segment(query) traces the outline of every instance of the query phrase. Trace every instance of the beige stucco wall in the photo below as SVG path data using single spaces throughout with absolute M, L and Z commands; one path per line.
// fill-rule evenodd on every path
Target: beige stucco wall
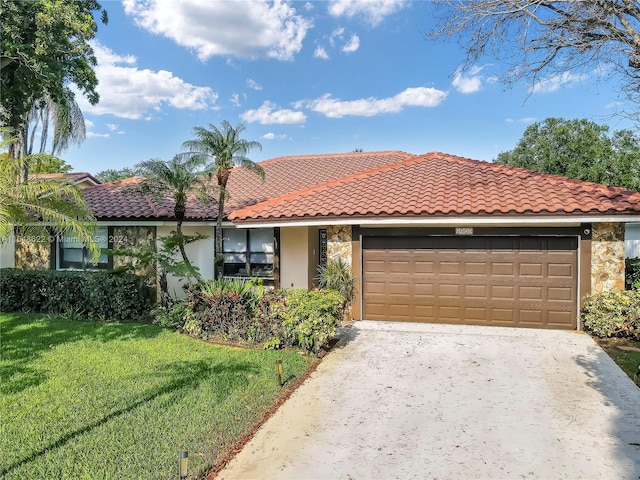
M 184 235 L 194 235 L 199 233 L 210 237 L 187 245 L 186 250 L 187 255 L 191 263 L 199 268 L 203 279 L 210 279 L 214 278 L 214 247 L 215 243 L 214 230 L 213 226 L 183 226 L 182 230 Z M 184 293 L 181 282 L 173 276 L 169 276 L 168 281 L 168 289 L 170 294 L 180 297 L 184 297 Z M 157 239 L 169 235 L 171 231 L 175 230 L 175 226 L 162 226 L 157 228 Z
M 3 244 L 0 244 L 0 268 L 11 268 L 15 267 L 15 237 L 11 236 L 7 243 Z
M 592 225 L 591 266 L 591 289 L 592 293 L 603 292 L 613 292 L 625 289 L 625 227 L 624 223 L 600 223 Z
M 309 288 L 309 281 L 310 273 L 309 268 L 310 258 L 309 244 L 310 240 L 309 235 L 309 229 L 306 227 L 283 227 L 280 231 L 280 286 L 283 288 Z

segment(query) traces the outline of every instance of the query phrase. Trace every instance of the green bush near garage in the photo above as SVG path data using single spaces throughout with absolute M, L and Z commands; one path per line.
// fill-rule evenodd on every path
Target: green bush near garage
M 636 289 L 640 286 L 640 258 L 626 258 L 625 261 L 625 285 L 627 290 Z
M 592 294 L 585 297 L 580 316 L 586 330 L 598 337 L 626 337 L 640 339 L 640 290 L 627 290 L 618 292 L 607 292 Z
M 155 291 L 147 279 L 127 272 L 47 271 L 30 271 L 15 269 L 0 269 L 0 310 L 4 312 L 34 312 L 63 315 L 102 321 L 127 321 L 147 318 L 155 300 Z

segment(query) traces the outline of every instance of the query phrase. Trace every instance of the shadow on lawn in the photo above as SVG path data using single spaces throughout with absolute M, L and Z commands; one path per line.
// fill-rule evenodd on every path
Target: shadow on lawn
M 630 471 L 640 472 L 640 411 L 637 407 L 640 403 L 640 389 L 626 375 L 621 369 L 618 376 L 611 375 L 605 365 L 613 362 L 601 347 L 594 344 L 590 349 L 591 355 L 580 355 L 575 358 L 576 363 L 584 369 L 588 378 L 587 384 L 601 393 L 610 413 L 610 430 L 617 440 L 617 459 L 611 459 L 619 463 L 631 464 Z
M 2 314 L 3 319 L 0 323 L 0 350 L 4 365 L 0 367 L 0 377 L 2 381 L 0 388 L 0 394 L 8 394 L 17 393 L 29 387 L 38 385 L 46 379 L 41 371 L 28 367 L 30 363 L 44 353 L 60 345 L 88 338 L 103 342 L 127 338 L 153 338 L 161 332 L 160 328 L 152 325 L 131 323 L 121 324 L 101 322 L 70 320 L 60 317 L 29 314 Z
M 183 395 L 183 390 L 197 387 L 201 383 L 205 381 L 211 381 L 212 377 L 219 383 L 229 386 L 225 389 L 216 389 L 218 396 L 222 396 L 229 392 L 229 387 L 235 387 L 249 383 L 246 374 L 259 371 L 254 364 L 247 362 L 226 361 L 220 364 L 212 365 L 208 361 L 200 360 L 191 362 L 174 362 L 164 366 L 162 370 L 156 371 L 153 375 L 168 376 L 167 383 L 151 389 L 135 401 L 83 427 L 68 433 L 60 438 L 28 456 L 0 470 L 0 477 L 19 467 L 35 460 L 42 455 L 62 446 L 79 436 L 91 431 L 122 415 L 126 414 L 147 403 L 155 400 L 164 395 L 168 395 L 166 403 L 174 402 L 176 396 Z

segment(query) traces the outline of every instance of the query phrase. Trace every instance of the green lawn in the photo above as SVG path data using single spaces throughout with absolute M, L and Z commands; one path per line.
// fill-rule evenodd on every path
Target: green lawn
M 200 475 L 221 460 L 239 437 L 248 432 L 283 392 L 275 378 L 275 359 L 283 358 L 284 378 L 291 380 L 303 374 L 315 360 L 297 353 L 238 349 L 212 345 L 150 325 L 82 322 L 36 315 L 0 314 L 0 453 L 0 478 L 13 479 L 37 478 L 92 479 L 174 479 L 177 475 L 177 455 L 180 450 L 189 450 L 189 471 Z
M 636 351 L 640 348 L 640 341 L 624 338 L 608 338 L 600 339 L 596 338 L 596 340 L 607 353 L 629 377 L 633 380 L 637 372 L 640 365 L 640 351 Z M 637 350 L 623 350 L 618 347 L 630 347 Z M 640 385 L 640 379 L 636 379 Z

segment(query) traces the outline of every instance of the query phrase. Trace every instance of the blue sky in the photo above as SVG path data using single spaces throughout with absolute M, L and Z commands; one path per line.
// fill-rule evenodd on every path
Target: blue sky
M 500 152 L 513 148 L 528 124 L 553 116 L 590 119 L 617 129 L 631 126 L 613 114 L 623 100 L 612 86 L 594 74 L 547 76 L 534 86 L 525 82 L 508 88 L 496 80 L 501 68 L 488 57 L 461 75 L 458 71 L 465 54 L 455 42 L 446 43 L 427 39 L 424 33 L 434 26 L 435 8 L 432 3 L 397 0 L 294 2 L 171 0 L 102 1 L 109 14 L 109 25 L 100 25 L 94 45 L 101 102 L 93 107 L 78 95 L 87 125 L 87 140 L 79 147 L 73 146 L 61 156 L 77 170 L 95 173 L 110 168 L 118 169 L 151 158 L 168 159 L 180 151 L 182 142 L 191 138 L 193 126 L 219 125 L 222 120 L 247 123 L 245 138 L 262 142 L 263 151 L 250 154 L 257 161 L 284 155 L 347 152 L 359 148 L 366 150 L 401 150 L 416 154 L 437 151 L 489 161 Z

